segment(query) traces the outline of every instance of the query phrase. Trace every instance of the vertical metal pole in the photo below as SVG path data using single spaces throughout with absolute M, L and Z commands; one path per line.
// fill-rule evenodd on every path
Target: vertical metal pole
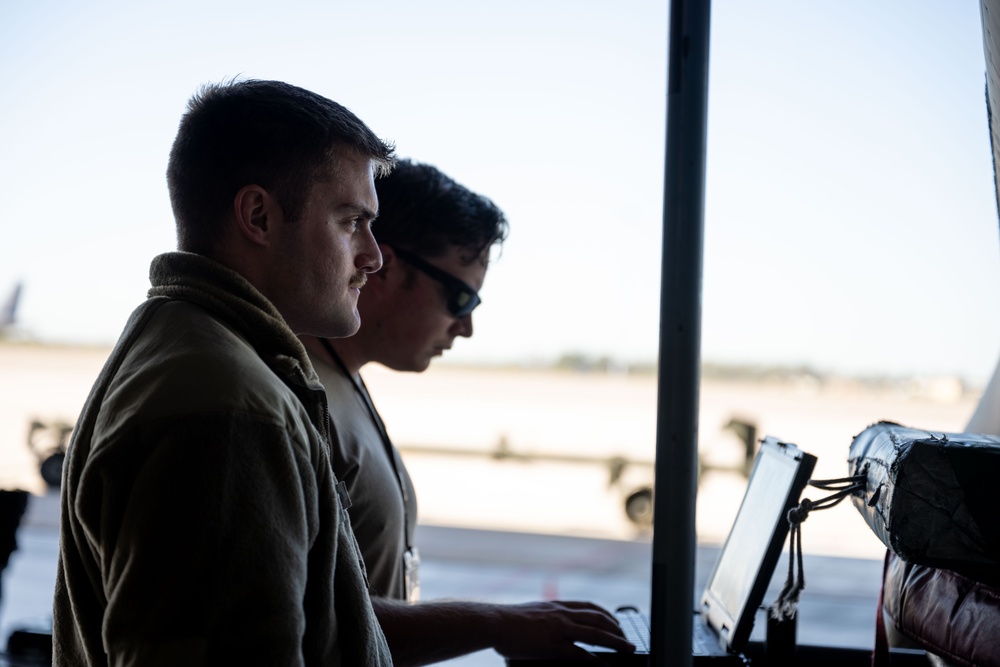
M 651 617 L 652 631 L 651 666 L 689 667 L 692 663 L 691 646 L 694 600 L 694 572 L 696 541 L 695 518 L 696 511 L 701 318 L 710 0 L 671 0 L 669 22 L 666 141 L 657 412 Z

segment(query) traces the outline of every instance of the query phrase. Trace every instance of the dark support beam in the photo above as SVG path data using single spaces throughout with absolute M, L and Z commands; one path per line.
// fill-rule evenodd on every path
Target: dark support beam
M 705 172 L 710 6 L 710 0 L 673 0 L 670 5 L 669 18 L 666 142 L 661 281 L 660 338 L 659 347 L 652 586 L 663 594 L 653 594 L 651 606 L 652 644 L 651 666 L 690 667 L 696 535 L 695 528 L 699 394 Z

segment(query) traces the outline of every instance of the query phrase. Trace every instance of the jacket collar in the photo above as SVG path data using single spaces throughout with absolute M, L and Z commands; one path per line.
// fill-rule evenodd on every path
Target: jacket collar
M 180 251 L 161 254 L 154 258 L 150 267 L 150 298 L 163 297 L 191 302 L 205 307 L 218 314 L 244 335 L 263 358 L 269 358 L 285 375 L 294 376 L 299 368 L 307 385 L 319 385 L 319 379 L 303 346 L 273 304 L 240 274 L 203 255 Z

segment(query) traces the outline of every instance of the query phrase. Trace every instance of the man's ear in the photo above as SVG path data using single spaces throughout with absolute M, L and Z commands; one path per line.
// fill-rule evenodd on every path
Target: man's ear
M 281 210 L 273 196 L 265 189 L 257 185 L 246 185 L 238 191 L 233 202 L 236 226 L 242 236 L 255 245 L 267 245 L 271 234 L 275 227 L 280 221 Z

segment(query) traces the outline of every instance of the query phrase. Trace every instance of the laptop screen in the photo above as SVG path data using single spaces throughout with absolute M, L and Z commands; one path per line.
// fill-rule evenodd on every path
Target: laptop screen
M 735 520 L 702 596 L 701 609 L 704 620 L 716 630 L 721 644 L 729 651 L 742 651 L 749 639 L 756 611 L 761 604 L 788 534 L 787 511 L 797 503 L 815 465 L 816 458 L 798 449 L 795 445 L 768 436 L 762 443 L 749 478 L 746 491 Z

